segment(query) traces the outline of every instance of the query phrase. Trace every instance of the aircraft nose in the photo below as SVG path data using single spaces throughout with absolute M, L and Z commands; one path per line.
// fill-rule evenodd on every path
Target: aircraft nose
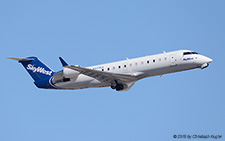
M 210 64 L 213 60 L 212 59 L 205 56 L 203 56 L 202 61 L 203 64 L 201 65 L 201 69 L 207 68 L 209 66 L 209 62 Z
M 211 63 L 213 60 L 212 59 L 207 57 L 207 63 Z

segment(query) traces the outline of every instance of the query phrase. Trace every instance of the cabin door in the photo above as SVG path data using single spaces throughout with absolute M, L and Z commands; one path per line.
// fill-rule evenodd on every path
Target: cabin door
M 170 66 L 173 67 L 171 66 L 176 66 L 177 64 L 177 60 L 175 55 L 174 54 L 170 56 L 171 63 Z

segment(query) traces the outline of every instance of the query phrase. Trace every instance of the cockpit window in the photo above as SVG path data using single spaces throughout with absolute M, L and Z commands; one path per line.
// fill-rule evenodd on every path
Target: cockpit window
M 193 53 L 190 52 L 184 52 L 183 55 L 189 55 Z
M 184 52 L 183 55 L 188 55 L 195 54 L 199 54 L 196 52 Z
M 199 54 L 196 52 L 192 52 L 192 54 Z

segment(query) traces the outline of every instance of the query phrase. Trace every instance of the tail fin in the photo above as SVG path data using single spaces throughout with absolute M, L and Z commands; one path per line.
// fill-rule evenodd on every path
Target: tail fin
M 54 71 L 42 62 L 36 57 L 19 58 L 10 57 L 9 59 L 17 60 L 18 61 L 24 66 L 27 71 L 31 76 L 34 80 L 34 81 L 38 81 L 45 78 L 50 78 L 52 75 L 53 77 Z

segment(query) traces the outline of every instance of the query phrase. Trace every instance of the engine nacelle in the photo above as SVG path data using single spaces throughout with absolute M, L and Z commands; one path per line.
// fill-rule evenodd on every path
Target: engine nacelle
M 79 72 L 68 68 L 64 68 L 63 71 L 63 76 L 67 78 L 72 78 L 77 77 L 80 73 Z

